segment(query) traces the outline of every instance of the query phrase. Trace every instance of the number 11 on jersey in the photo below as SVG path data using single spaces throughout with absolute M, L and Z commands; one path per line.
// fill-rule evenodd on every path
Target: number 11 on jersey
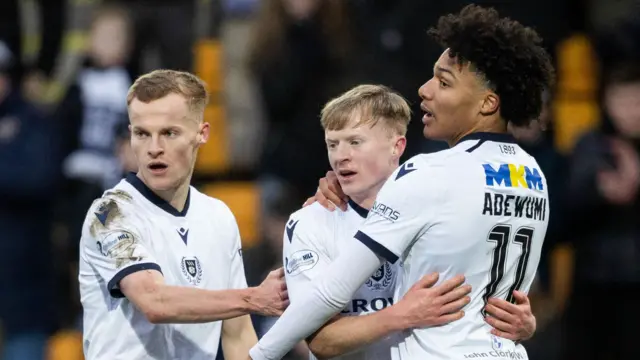
M 484 303 L 486 304 L 489 298 L 494 296 L 505 275 L 505 269 L 508 251 L 510 247 L 517 246 L 521 247 L 521 252 L 517 262 L 514 282 L 510 287 L 505 300 L 514 303 L 513 292 L 521 287 L 526 273 L 534 231 L 533 228 L 525 226 L 518 228 L 511 240 L 511 225 L 503 224 L 498 224 L 492 228 L 488 235 L 487 241 L 492 242 L 496 244 L 492 254 L 492 258 L 490 274 L 490 279 L 483 296 Z M 484 308 L 481 315 L 486 316 Z

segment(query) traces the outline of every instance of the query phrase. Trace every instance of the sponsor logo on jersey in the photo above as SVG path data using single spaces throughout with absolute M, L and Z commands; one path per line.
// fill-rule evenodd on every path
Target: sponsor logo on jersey
M 379 298 L 365 299 L 352 299 L 351 301 L 345 308 L 341 313 L 344 314 L 352 314 L 367 313 L 372 312 L 379 311 L 389 306 L 393 306 L 393 298 L 391 297 L 383 298 L 385 297 L 377 297 Z
M 285 258 L 285 269 L 287 273 L 291 276 L 295 276 L 316 266 L 319 260 L 318 254 L 312 250 L 300 250 L 295 252 L 289 256 Z
M 400 216 L 400 213 L 389 206 L 385 204 L 376 201 L 373 205 L 371 212 L 372 212 L 392 222 L 394 222 L 398 220 Z
M 98 241 L 97 244 L 99 252 L 104 256 L 112 257 L 116 257 L 125 251 L 133 245 L 134 240 L 133 235 L 126 232 L 116 232 L 108 235 L 101 241 Z
M 381 291 L 385 290 L 393 284 L 394 272 L 390 263 L 386 262 L 381 266 L 379 267 L 373 275 L 369 278 L 365 284 L 369 289 L 377 291 Z
M 487 186 L 520 187 L 535 190 L 543 190 L 544 188 L 541 175 L 538 169 L 522 165 L 507 164 L 503 163 L 496 168 L 489 164 L 483 164 Z
M 494 335 L 490 335 L 491 337 L 491 346 L 493 350 L 487 351 L 477 351 L 464 354 L 464 359 L 480 359 L 485 358 L 508 359 L 527 359 L 527 356 L 520 349 L 510 350 L 505 348 L 504 343 L 504 339 L 498 337 Z
M 194 256 L 195 257 L 182 257 L 181 262 L 181 268 L 183 275 L 188 282 L 194 286 L 200 284 L 203 275 L 202 268 L 201 264 L 198 258 Z

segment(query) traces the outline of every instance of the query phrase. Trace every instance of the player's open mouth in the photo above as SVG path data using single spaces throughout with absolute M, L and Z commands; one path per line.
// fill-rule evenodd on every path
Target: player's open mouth
M 164 163 L 160 162 L 153 162 L 148 165 L 148 169 L 154 174 L 160 174 L 167 170 L 168 165 Z
M 427 108 L 424 104 L 421 104 L 421 110 L 425 113 L 423 117 L 423 121 L 424 123 L 427 119 L 431 119 L 434 118 L 434 115 L 432 111 Z
M 357 173 L 357 172 L 349 170 L 339 170 L 338 173 L 338 175 L 342 178 L 346 180 L 353 178 Z

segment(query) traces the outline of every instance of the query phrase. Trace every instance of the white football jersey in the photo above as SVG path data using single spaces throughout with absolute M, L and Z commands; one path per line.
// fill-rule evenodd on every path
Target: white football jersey
M 317 276 L 323 273 L 339 255 L 341 247 L 344 247 L 345 242 L 356 241 L 353 237 L 359 227 L 366 218 L 368 211 L 350 200 L 346 213 L 338 210 L 332 212 L 315 203 L 292 214 L 287 224 L 283 238 L 283 260 L 285 267 L 285 276 L 291 302 L 295 302 Z M 387 262 L 379 268 L 355 294 L 348 306 L 340 314 L 344 316 L 359 316 L 381 310 L 393 304 L 393 299 L 399 265 Z M 398 343 L 400 334 L 395 334 L 359 350 L 339 357 L 336 359 L 351 360 L 363 359 L 372 360 L 382 360 L 391 359 L 390 348 Z M 315 359 L 312 353 L 309 358 Z
M 153 324 L 119 291 L 119 281 L 128 275 L 141 270 L 153 269 L 161 272 L 167 284 L 213 290 L 246 288 L 239 233 L 234 216 L 224 203 L 203 194 L 191 186 L 184 210 L 180 212 L 155 195 L 135 174 L 131 174 L 93 203 L 89 210 L 83 226 L 80 249 L 79 279 L 81 300 L 84 310 L 83 341 L 85 357 L 89 360 L 188 359 L 214 359 L 218 353 L 222 321 L 198 324 Z
M 478 358 L 501 359 L 528 359 L 525 349 L 512 341 L 490 335 L 491 328 L 484 320 L 483 309 L 488 298 L 495 297 L 512 300 L 512 290 L 528 291 L 536 273 L 549 218 L 547 183 L 536 161 L 516 144 L 512 137 L 506 134 L 476 133 L 465 137 L 453 148 L 433 154 L 415 156 L 406 162 L 390 177 L 381 190 L 369 215 L 355 237 L 381 256 L 394 263 L 400 259 L 403 264 L 395 299 L 401 298 L 406 291 L 424 275 L 434 272 L 440 273 L 440 282 L 462 273 L 472 287 L 471 302 L 465 309 L 465 315 L 461 320 L 442 326 L 406 331 L 398 349 L 400 359 L 463 359 Z

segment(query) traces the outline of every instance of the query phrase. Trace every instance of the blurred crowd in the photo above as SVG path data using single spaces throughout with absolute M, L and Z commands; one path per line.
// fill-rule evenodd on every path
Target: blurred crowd
M 289 215 L 316 191 L 318 180 L 330 169 L 318 114 L 324 102 L 359 83 L 385 84 L 402 93 L 412 104 L 414 117 L 408 131 L 408 147 L 404 157 L 445 149 L 445 144 L 422 138 L 417 88 L 432 76 L 432 66 L 442 50 L 428 39 L 425 32 L 443 14 L 457 11 L 470 1 L 400 0 L 141 0 L 67 1 L 5 0 L 0 9 L 0 360 L 29 359 L 82 359 L 81 314 L 77 290 L 77 264 L 80 229 L 90 203 L 135 166 L 128 144 L 126 94 L 135 77 L 153 69 L 166 68 L 193 71 L 209 84 L 213 99 L 206 114 L 215 135 L 200 155 L 193 184 L 228 203 L 237 216 L 244 242 L 246 274 L 250 285 L 258 285 L 269 270 L 281 266 L 282 233 Z M 552 206 L 550 225 L 536 282 L 530 294 L 538 325 L 536 336 L 526 344 L 531 359 L 640 359 L 635 341 L 640 314 L 636 305 L 640 284 L 640 6 L 636 1 L 574 0 L 479 0 L 474 3 L 497 8 L 500 12 L 537 29 L 557 64 L 557 85 L 547 93 L 544 113 L 528 128 L 510 128 L 523 147 L 535 156 L 547 178 Z M 254 318 L 259 337 L 266 331 L 274 319 Z M 290 354 L 291 359 L 307 358 L 302 346 Z

